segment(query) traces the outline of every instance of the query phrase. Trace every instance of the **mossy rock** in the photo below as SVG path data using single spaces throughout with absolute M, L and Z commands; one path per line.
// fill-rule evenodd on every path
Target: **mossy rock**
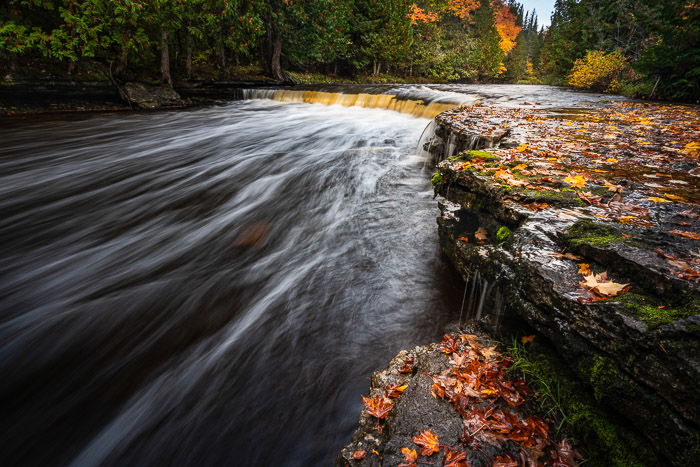
M 508 227 L 504 226 L 501 226 L 496 233 L 496 237 L 499 242 L 504 242 L 512 233 L 512 232 Z
M 668 303 L 662 301 L 655 297 L 629 292 L 615 298 L 614 302 L 622 305 L 625 312 L 631 316 L 643 322 L 651 329 L 679 320 L 700 314 L 700 300 L 694 299 L 686 300 L 672 306 Z
M 605 247 L 623 243 L 626 239 L 618 230 L 613 227 L 607 225 L 603 225 L 589 220 L 579 220 L 565 231 L 564 238 L 569 244 L 576 247 L 586 245 L 601 247 Z
M 557 206 L 575 206 L 582 207 L 586 205 L 578 196 L 577 192 L 564 190 L 558 191 L 543 191 L 531 189 L 518 189 L 517 192 L 519 196 L 527 200 L 546 203 Z
M 443 179 L 443 175 L 439 172 L 435 172 L 432 177 L 431 180 L 431 181 L 434 186 L 439 184 Z
M 615 368 L 614 363 L 603 357 L 595 357 L 584 364 L 591 380 L 596 380 L 594 397 L 584 390 L 581 382 L 569 372 L 568 368 L 547 345 L 535 343 L 527 346 L 518 345 L 510 347 L 509 352 L 515 363 L 515 371 L 522 370 L 528 381 L 536 390 L 544 407 L 548 407 L 551 413 L 561 424 L 564 429 L 571 432 L 575 439 L 581 443 L 586 458 L 585 465 L 616 466 L 636 466 L 653 465 L 656 457 L 646 443 L 636 431 L 621 424 L 604 409 L 600 407 L 598 400 L 602 397 L 602 385 L 609 384 L 614 388 Z
M 470 150 L 461 152 L 457 155 L 446 158 L 450 162 L 468 161 L 476 159 L 491 160 L 498 160 L 501 158 L 486 151 L 474 150 Z

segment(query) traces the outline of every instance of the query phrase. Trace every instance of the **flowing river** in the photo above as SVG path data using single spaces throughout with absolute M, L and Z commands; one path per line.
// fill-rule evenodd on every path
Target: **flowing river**
M 354 429 L 371 372 L 384 366 L 399 349 L 435 340 L 459 313 L 463 284 L 439 253 L 435 219 L 438 213 L 429 178 L 432 171 L 416 147 L 433 111 L 475 99 L 517 106 L 525 100 L 555 107 L 594 102 L 600 97 L 542 87 L 453 86 L 406 88 L 407 98 L 435 103 L 433 108 L 384 102 L 371 105 L 328 97 L 326 105 L 307 103 L 320 100 L 263 91 L 226 105 L 156 113 L 112 113 L 8 119 L 0 123 L 0 380 L 0 453 L 2 465 L 328 465 Z

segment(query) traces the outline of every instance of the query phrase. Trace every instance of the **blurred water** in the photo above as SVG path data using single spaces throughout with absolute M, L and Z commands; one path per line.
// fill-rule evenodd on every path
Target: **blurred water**
M 435 218 L 438 213 L 424 159 L 416 155 L 417 140 L 430 120 L 381 109 L 263 100 L 253 100 L 188 111 L 36 117 L 0 120 L 0 457 L 1 465 L 328 465 L 355 428 L 371 372 L 384 366 L 399 349 L 434 340 L 459 314 L 464 286 L 439 254 Z M 570 107 L 595 104 L 609 97 L 544 86 L 439 85 L 409 86 L 315 87 L 333 93 L 383 93 L 439 105 L 484 102 L 507 106 Z M 348 96 L 319 96 L 318 101 L 345 102 Z
M 0 311 L 0 452 L 2 465 L 327 465 L 353 431 L 371 372 L 384 366 L 399 349 L 435 339 L 460 310 L 461 285 L 439 253 L 432 188 L 415 148 L 427 120 L 384 110 L 260 100 L 187 111 L 134 114 L 109 114 L 5 120 L 0 127 Z

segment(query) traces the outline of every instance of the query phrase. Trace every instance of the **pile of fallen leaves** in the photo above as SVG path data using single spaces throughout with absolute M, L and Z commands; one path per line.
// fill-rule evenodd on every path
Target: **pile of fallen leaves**
M 448 467 L 468 467 L 469 451 L 480 451 L 487 445 L 501 449 L 493 465 L 500 467 L 526 465 L 575 466 L 581 458 L 566 439 L 556 443 L 550 437 L 550 425 L 538 416 L 524 417 L 510 408 L 523 405 L 533 392 L 523 379 L 511 379 L 506 372 L 512 362 L 496 350 L 496 346 L 483 346 L 476 335 L 466 334 L 445 334 L 444 339 L 439 345 L 439 351 L 450 356 L 450 367 L 438 375 L 425 375 L 433 380 L 431 391 L 434 397 L 448 401 L 464 420 L 459 446 L 442 445 L 437 435 L 429 429 L 419 431 L 411 440 L 415 446 L 401 447 L 404 460 L 398 467 L 415 467 L 419 464 L 433 464 Z M 386 419 L 393 407 L 392 397 L 399 397 L 407 386 L 388 385 L 385 395 L 370 399 L 364 396 L 365 412 L 379 421 Z M 355 451 L 352 456 L 356 459 L 362 459 L 368 454 L 364 451 Z M 428 461 L 420 462 L 418 450 Z M 436 455 L 436 460 L 430 460 Z

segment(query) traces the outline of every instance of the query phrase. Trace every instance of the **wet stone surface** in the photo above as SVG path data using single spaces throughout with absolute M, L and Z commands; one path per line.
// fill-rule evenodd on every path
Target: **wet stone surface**
M 434 181 L 436 193 L 442 197 L 438 222 L 442 249 L 465 279 L 476 275 L 506 296 L 507 313 L 516 313 L 550 341 L 595 393 L 598 400 L 629 420 L 662 456 L 675 465 L 686 465 L 700 454 L 700 253 L 700 168 L 700 111 L 695 107 L 619 103 L 575 113 L 471 106 L 440 115 L 436 140 L 457 140 L 482 132 L 487 136 L 502 135 L 497 142 L 483 143 L 483 151 L 442 152 Z M 494 323 L 487 315 L 481 318 L 484 324 Z

